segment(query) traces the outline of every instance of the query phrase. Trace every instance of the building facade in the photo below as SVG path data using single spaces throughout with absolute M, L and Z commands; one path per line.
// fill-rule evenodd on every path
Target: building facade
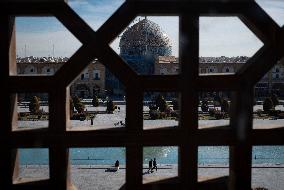
M 241 67 L 245 65 L 249 58 L 244 56 L 236 57 L 230 57 L 232 58 L 221 56 L 223 57 L 199 57 L 199 71 L 200 75 L 211 74 L 223 73 L 228 74 L 233 74 L 237 72 Z M 284 59 L 275 66 L 256 84 L 255 89 L 255 93 L 256 97 L 265 97 L 273 93 L 277 94 L 279 96 L 284 97 Z M 174 75 L 179 74 L 180 68 L 179 63 L 179 59 L 174 56 L 158 56 L 155 62 L 155 75 Z
M 105 96 L 105 66 L 96 60 L 89 64 L 88 66 L 73 82 L 70 87 L 70 92 L 72 97 L 77 96 L 81 98 L 93 98 L 94 95 L 101 96 Z M 17 71 L 18 75 L 54 75 L 67 60 L 57 60 L 38 58 L 30 57 L 30 59 L 25 58 L 21 59 L 17 59 Z
M 70 87 L 71 96 L 77 96 L 81 98 L 91 98 L 95 95 L 99 96 L 112 95 L 116 97 L 123 96 L 123 87 L 113 75 L 106 75 L 107 72 L 104 65 L 95 59 L 75 80 L 74 80 Z M 225 57 L 200 57 L 199 62 L 199 72 L 201 75 L 206 74 L 214 74 L 221 73 L 234 74 L 248 61 L 249 57 L 235 57 L 231 58 Z M 33 58 L 25 58 L 17 59 L 17 69 L 18 75 L 54 75 L 68 59 L 53 60 L 42 58 Z M 282 60 L 255 85 L 255 93 L 256 97 L 265 97 L 272 93 L 276 94 L 279 96 L 284 97 L 284 61 Z M 179 59 L 174 56 L 157 56 L 154 65 L 154 75 L 174 75 L 179 74 L 180 70 Z M 106 81 L 113 81 L 117 83 L 117 85 L 114 89 L 114 86 L 108 87 Z M 25 96 L 29 98 L 31 94 Z

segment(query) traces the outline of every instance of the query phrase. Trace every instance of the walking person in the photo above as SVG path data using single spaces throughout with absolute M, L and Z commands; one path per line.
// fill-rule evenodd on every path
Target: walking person
M 116 160 L 115 165 L 116 171 L 120 170 L 119 169 L 119 162 L 120 161 Z
M 156 169 L 157 172 L 157 165 L 156 158 L 154 158 L 152 171 L 154 169 Z
M 151 170 L 152 173 L 152 167 L 153 161 L 152 158 L 149 162 L 149 167 L 148 172 L 149 174 Z

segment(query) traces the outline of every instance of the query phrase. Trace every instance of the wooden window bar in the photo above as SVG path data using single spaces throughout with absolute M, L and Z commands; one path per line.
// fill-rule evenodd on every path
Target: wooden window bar
M 0 142 L 1 149 L 0 164 L 0 183 L 1 189 L 53 189 L 64 190 L 73 188 L 70 179 L 68 149 L 72 147 L 109 147 L 126 146 L 126 182 L 124 186 L 128 190 L 141 189 L 217 189 L 246 190 L 251 189 L 251 164 L 252 146 L 259 145 L 284 145 L 284 128 L 261 130 L 252 128 L 253 86 L 284 56 L 284 29 L 280 27 L 252 0 L 187 0 L 126 0 L 124 4 L 95 32 L 62 0 L 49 1 L 45 0 L 31 1 L 33 0 L 11 1 L 0 1 L 0 75 L 1 81 Z M 177 15 L 180 19 L 180 54 L 181 74 L 174 76 L 145 76 L 137 75 L 108 45 L 137 15 Z M 99 59 L 126 87 L 127 108 L 126 113 L 126 129 L 117 131 L 108 130 L 102 131 L 67 131 L 69 112 L 69 91 L 68 86 L 95 57 Z M 55 16 L 83 45 L 54 76 L 16 76 L 15 23 L 15 16 Z M 204 15 L 215 16 L 236 16 L 265 44 L 248 62 L 243 68 L 234 75 L 216 75 L 212 76 L 198 75 L 199 39 L 199 17 Z M 181 93 L 181 111 L 180 126 L 172 129 L 143 130 L 143 92 L 152 90 L 161 91 L 176 91 Z M 145 144 L 153 146 L 159 146 L 170 145 L 179 147 L 179 169 L 177 178 L 153 184 L 142 184 L 142 169 L 142 152 Z M 226 90 L 234 93 L 232 121 L 229 128 L 198 129 L 198 117 L 197 108 L 199 91 L 211 91 Z M 13 131 L 17 99 L 14 93 L 24 93 L 27 92 L 45 92 L 49 94 L 50 115 L 49 128 L 44 130 L 18 131 Z M 16 184 L 12 183 L 18 168 L 16 149 L 22 147 L 38 148 L 42 147 L 49 148 L 50 179 L 46 180 Z M 198 182 L 197 177 L 198 146 L 210 146 L 219 145 L 230 146 L 230 171 L 229 176 L 210 181 Z

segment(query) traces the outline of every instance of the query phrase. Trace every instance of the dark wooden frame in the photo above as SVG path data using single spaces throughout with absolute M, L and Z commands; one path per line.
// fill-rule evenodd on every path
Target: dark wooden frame
M 215 189 L 246 190 L 251 189 L 251 162 L 252 146 L 261 145 L 284 145 L 284 128 L 261 130 L 252 128 L 253 87 L 283 56 L 284 28 L 279 27 L 253 0 L 128 0 L 95 32 L 62 0 L 49 1 L 45 0 L 34 1 L 30 0 L 6 0 L 0 2 L 0 53 L 1 57 L 0 72 L 0 78 L 2 90 L 0 103 L 1 107 L 0 142 L 1 149 L 0 164 L 0 186 L 4 189 L 71 189 L 69 170 L 68 147 L 96 147 L 109 146 L 116 147 L 121 146 L 126 147 L 126 189 Z M 180 46 L 180 54 L 181 74 L 172 76 L 142 76 L 135 73 L 108 45 L 137 15 L 176 15 L 180 17 L 180 32 L 183 36 Z M 126 113 L 126 129 L 116 130 L 88 131 L 67 131 L 69 114 L 69 91 L 68 86 L 95 57 L 99 59 L 126 87 L 127 108 Z M 54 76 L 16 76 L 15 43 L 15 16 L 55 16 L 83 45 Z M 235 15 L 265 44 L 248 62 L 243 68 L 234 75 L 198 76 L 199 38 L 199 19 L 201 15 L 224 16 Z M 179 128 L 167 129 L 143 130 L 143 91 L 155 91 L 181 91 L 181 113 L 180 124 Z M 159 146 L 179 146 L 179 170 L 177 178 L 153 184 L 142 184 L 142 169 L 142 153 L 144 145 Z M 197 113 L 198 91 L 230 91 L 234 93 L 234 101 L 232 119 L 228 128 L 198 129 L 198 117 Z M 16 115 L 16 94 L 22 92 L 45 92 L 49 93 L 50 115 L 49 128 L 26 131 L 13 131 Z M 50 179 L 42 181 L 17 184 L 13 184 L 17 173 L 17 148 L 24 147 L 45 147 L 49 148 Z M 200 183 L 197 180 L 197 146 L 218 145 L 230 146 L 230 173 L 228 177 Z

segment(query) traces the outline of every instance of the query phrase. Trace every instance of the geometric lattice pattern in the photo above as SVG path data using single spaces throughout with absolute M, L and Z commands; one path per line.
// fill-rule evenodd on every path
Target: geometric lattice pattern
M 265 130 L 252 130 L 253 86 L 284 56 L 284 29 L 279 27 L 253 0 L 198 0 L 127 0 L 95 33 L 63 0 L 44 1 L 33 1 L 29 0 L 11 1 L 0 2 L 0 50 L 1 57 L 0 72 L 2 90 L 1 95 L 1 111 L 0 138 L 1 142 L 0 171 L 0 181 L 1 189 L 52 189 L 63 190 L 73 188 L 70 182 L 69 169 L 68 147 L 112 147 L 121 146 L 126 147 L 126 189 L 132 190 L 137 189 L 234 189 L 245 190 L 251 188 L 251 156 L 253 145 L 284 145 L 284 128 Z M 109 43 L 137 16 L 143 14 L 154 15 L 177 15 L 180 19 L 180 56 L 181 71 L 180 75 L 164 76 L 146 76 L 138 75 L 109 47 Z M 114 131 L 110 130 L 100 131 L 67 131 L 69 114 L 69 91 L 68 86 L 83 70 L 96 57 L 125 85 L 127 102 L 126 113 L 126 129 Z M 15 35 L 15 16 L 55 16 L 83 45 L 54 76 L 16 76 Z M 235 75 L 198 76 L 199 58 L 199 16 L 206 15 L 238 16 L 243 23 L 265 44 Z M 143 95 L 144 91 L 177 91 L 181 93 L 181 115 L 179 127 L 169 129 L 143 130 Z M 177 178 L 156 184 L 142 184 L 142 169 L 143 145 L 152 146 L 179 146 L 179 169 Z M 198 92 L 211 90 L 230 91 L 234 92 L 233 107 L 233 112 L 229 128 L 198 129 Z M 15 93 L 44 92 L 49 93 L 50 113 L 50 123 L 48 129 L 44 129 L 21 131 L 13 131 L 16 118 L 16 98 Z M 13 178 L 17 173 L 17 154 L 16 149 L 21 147 L 37 148 L 44 147 L 49 149 L 50 179 L 41 181 L 13 184 Z M 197 183 L 197 172 L 198 146 L 204 145 L 212 146 L 217 145 L 230 146 L 230 170 L 229 177 Z

